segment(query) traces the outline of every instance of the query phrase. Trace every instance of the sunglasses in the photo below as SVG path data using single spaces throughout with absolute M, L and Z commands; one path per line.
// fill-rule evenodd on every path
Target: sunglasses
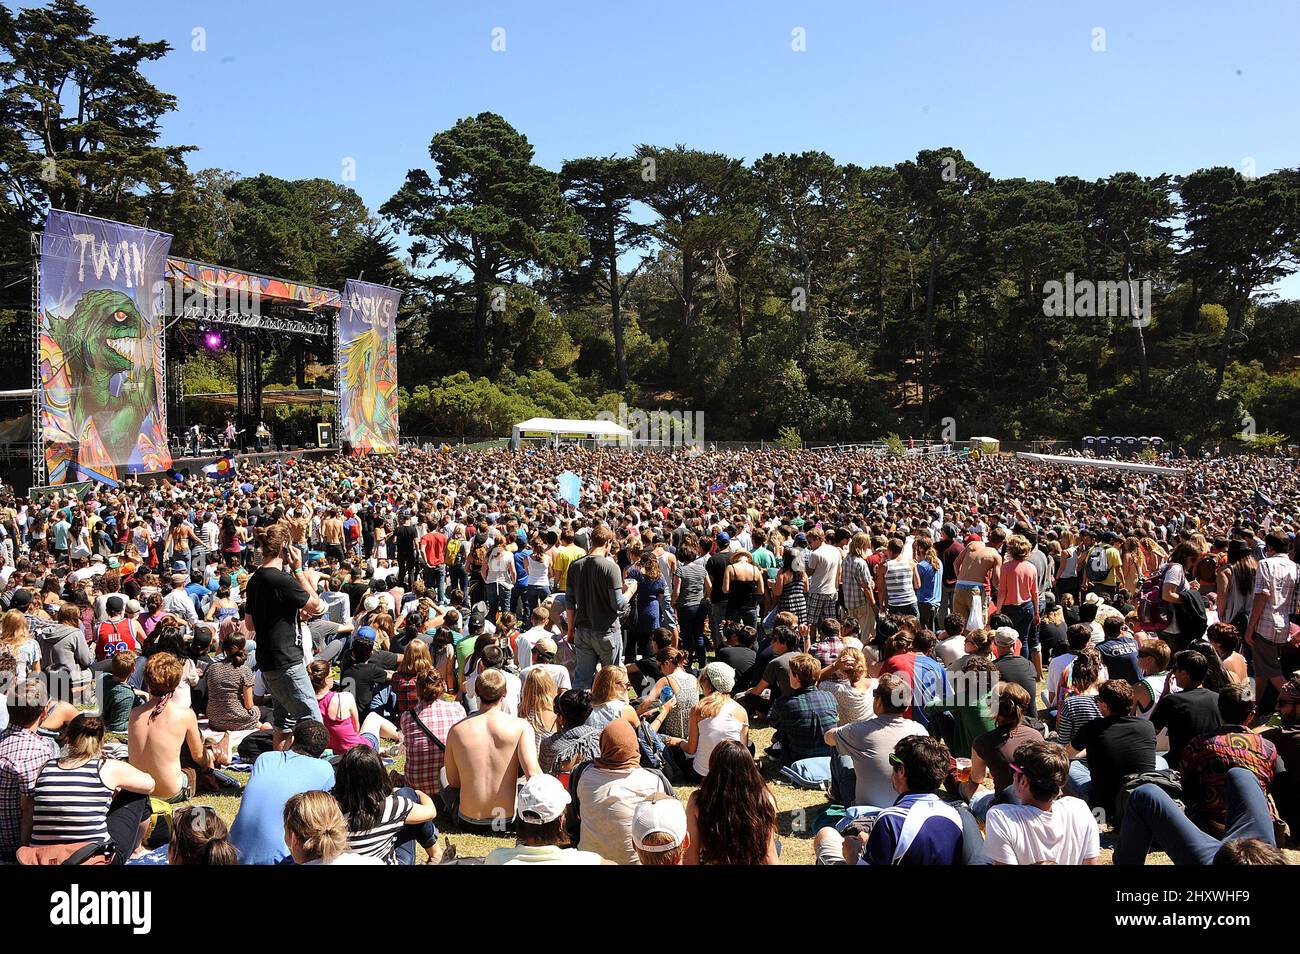
M 1013 772 L 1018 775 L 1025 775 L 1024 771 L 1022 767 L 1015 763 L 1008 763 Z
M 894 767 L 903 767 L 904 762 L 895 754 L 891 753 L 888 757 L 889 764 Z

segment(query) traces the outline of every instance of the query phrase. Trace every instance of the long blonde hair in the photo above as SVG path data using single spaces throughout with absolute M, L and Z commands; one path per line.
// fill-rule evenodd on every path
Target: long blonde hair
M 530 670 L 522 688 L 519 706 L 519 715 L 531 723 L 543 712 L 554 712 L 554 701 L 559 689 L 552 676 L 544 669 L 539 667 Z
M 283 815 L 285 834 L 292 832 L 302 844 L 302 848 L 310 860 L 319 860 L 325 863 L 331 862 L 345 852 L 349 841 L 346 821 L 333 795 L 322 791 L 308 791 L 292 796 L 285 804 Z
M 408 644 L 396 671 L 395 675 L 402 675 L 417 676 L 434 668 L 432 658 L 427 645 L 423 640 L 416 638 Z
M 625 667 L 618 665 L 602 666 L 596 675 L 591 689 L 593 706 L 600 705 L 617 699 L 617 690 L 614 684 L 616 676 L 621 676 L 625 686 L 628 678 Z M 627 702 L 626 691 L 620 701 Z
M 12 609 L 5 613 L 0 625 L 0 646 L 20 648 L 30 637 L 30 630 L 24 614 L 20 610 Z

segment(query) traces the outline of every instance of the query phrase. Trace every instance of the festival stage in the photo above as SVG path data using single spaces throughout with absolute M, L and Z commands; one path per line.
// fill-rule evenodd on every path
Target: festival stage
M 234 453 L 234 459 L 239 467 L 256 466 L 292 459 L 319 459 L 340 454 L 340 449 L 336 447 L 242 453 Z M 202 467 L 225 459 L 226 453 L 220 452 L 205 455 L 180 457 L 174 458 L 173 469 L 192 477 L 202 476 Z M 166 476 L 166 472 L 149 476 Z

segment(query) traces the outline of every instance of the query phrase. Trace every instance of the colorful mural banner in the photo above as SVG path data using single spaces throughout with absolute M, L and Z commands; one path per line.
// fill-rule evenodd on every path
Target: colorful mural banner
M 47 218 L 41 244 L 38 313 L 39 355 L 39 408 L 48 484 L 57 485 L 89 479 L 111 484 L 124 474 L 163 472 L 172 465 L 166 438 L 162 308 L 165 264 L 172 239 L 168 234 L 53 209 Z
M 337 390 L 341 407 L 341 440 L 356 453 L 393 453 L 399 445 L 396 355 L 396 318 L 401 292 L 396 289 L 348 279 L 344 287 L 342 306 L 338 319 L 338 337 Z

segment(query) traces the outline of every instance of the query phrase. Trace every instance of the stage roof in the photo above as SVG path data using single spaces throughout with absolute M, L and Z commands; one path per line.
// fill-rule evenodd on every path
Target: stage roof
M 262 405 L 307 405 L 334 402 L 337 398 L 336 391 L 325 389 L 303 389 L 301 390 L 263 390 L 262 395 Z M 233 406 L 237 405 L 237 394 L 233 392 L 186 394 L 185 401 L 205 401 L 218 404 Z

